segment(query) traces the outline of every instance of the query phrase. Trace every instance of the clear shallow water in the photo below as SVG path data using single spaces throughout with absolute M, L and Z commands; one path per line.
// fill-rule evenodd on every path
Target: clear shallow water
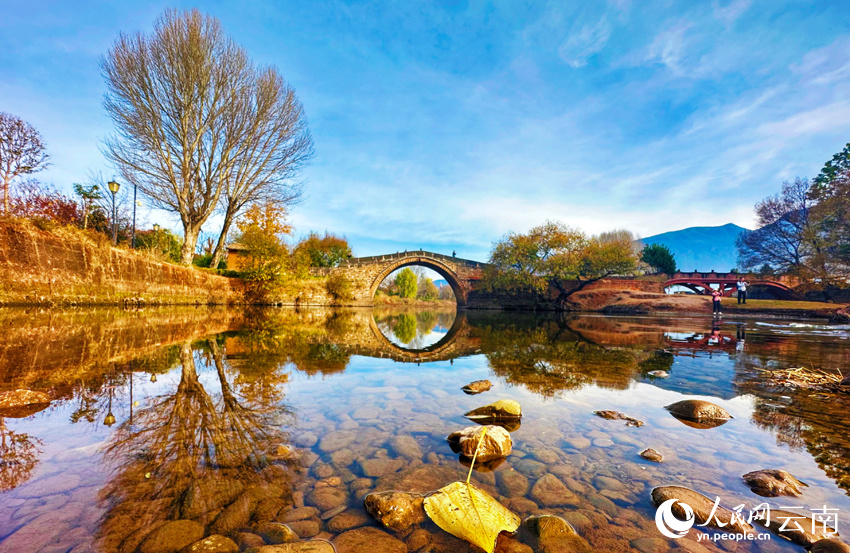
M 316 504 L 315 490 L 329 485 L 341 491 L 341 505 L 319 510 L 360 509 L 365 492 L 393 488 L 432 490 L 467 475 L 444 439 L 451 432 L 471 425 L 461 414 L 497 399 L 512 398 L 523 406 L 522 426 L 513 432 L 514 454 L 488 472 L 474 471 L 472 480 L 518 514 L 553 513 L 569 519 L 593 547 L 629 550 L 652 538 L 659 551 L 687 543 L 663 538 L 655 526 L 649 491 L 659 485 L 686 485 L 729 507 L 769 502 L 774 506 L 796 506 L 801 513 L 824 505 L 839 509 L 838 532 L 850 510 L 850 429 L 846 420 L 848 399 L 825 394 L 766 388 L 757 369 L 811 366 L 827 369 L 850 367 L 850 345 L 846 329 L 749 320 L 716 322 L 703 318 L 536 317 L 528 314 L 414 314 L 413 337 L 402 314 L 285 310 L 248 314 L 196 310 L 175 312 L 40 314 L 4 313 L 10 340 L 0 348 L 0 387 L 46 390 L 57 398 L 48 409 L 24 418 L 2 418 L 0 491 L 0 551 L 121 551 L 159 521 L 189 518 L 213 527 L 222 509 L 247 490 L 272 488 L 291 505 Z M 809 485 L 801 498 L 759 498 L 741 483 L 741 474 L 764 468 L 784 468 Z M 663 406 L 690 398 L 707 399 L 727 409 L 735 419 L 713 429 L 694 429 L 671 417 Z M 560 479 L 578 498 L 570 505 L 548 506 L 530 488 L 548 472 Z M 712 551 L 803 551 L 778 538 L 756 544 L 700 543 Z M 619 410 L 646 423 L 638 429 L 592 415 L 598 409 Z M 485 377 L 495 383 L 489 393 L 466 396 L 459 387 Z M 464 548 L 428 525 L 437 550 L 456 551 Z M 392 443 L 395 436 L 413 436 L 419 450 L 401 452 Z M 331 517 L 312 516 L 321 537 L 333 538 Z M 651 464 L 636 455 L 647 446 L 664 454 L 663 464 Z M 516 483 L 515 472 L 524 475 L 529 490 Z M 647 374 L 655 369 L 669 372 L 668 379 Z

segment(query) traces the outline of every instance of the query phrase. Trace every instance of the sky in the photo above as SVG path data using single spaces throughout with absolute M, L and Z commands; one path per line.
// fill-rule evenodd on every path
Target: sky
M 485 261 L 494 241 L 554 219 L 592 233 L 624 227 L 642 237 L 692 226 L 754 225 L 753 204 L 778 191 L 783 180 L 812 176 L 850 140 L 850 11 L 845 3 L 768 0 L 491 2 L 442 1 L 336 2 L 253 0 L 194 3 L 0 0 L 0 109 L 22 117 L 43 133 L 53 164 L 38 177 L 67 193 L 92 170 L 114 175 L 101 152 L 102 142 L 114 129 L 102 106 L 105 87 L 98 63 L 119 33 L 149 32 L 165 7 L 197 7 L 221 20 L 225 29 L 261 65 L 275 65 L 296 91 L 308 117 L 316 155 L 301 174 L 307 197 L 291 214 L 296 238 L 312 230 L 346 235 L 359 256 L 421 249 Z M 175 216 L 141 207 L 140 223 L 180 228 Z M 204 229 L 215 232 L 215 218 Z

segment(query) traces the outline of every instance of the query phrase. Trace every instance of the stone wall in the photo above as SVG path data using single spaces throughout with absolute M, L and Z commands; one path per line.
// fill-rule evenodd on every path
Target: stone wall
M 148 303 L 181 304 L 224 304 L 243 300 L 241 280 L 227 278 L 190 267 L 185 267 L 156 260 L 144 253 L 113 247 L 102 237 L 72 228 L 58 227 L 49 231 L 40 229 L 27 221 L 0 221 L 0 303 L 7 305 L 75 305 L 120 304 L 129 299 L 140 298 Z
M 552 302 L 558 297 L 558 292 L 555 288 L 550 286 L 544 299 L 534 293 L 526 292 L 514 293 L 501 291 L 489 292 L 474 290 L 468 294 L 468 300 L 465 307 L 469 309 L 496 309 L 519 310 L 553 310 Z M 664 282 L 621 278 L 599 280 L 584 287 L 582 291 L 605 290 L 625 290 L 664 294 Z M 566 281 L 561 284 L 567 289 L 578 287 L 579 281 Z

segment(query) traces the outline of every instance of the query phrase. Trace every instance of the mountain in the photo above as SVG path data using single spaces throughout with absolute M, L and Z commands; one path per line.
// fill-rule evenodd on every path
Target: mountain
M 657 244 L 666 245 L 674 255 L 679 270 L 689 272 L 696 270 L 706 272 L 713 270 L 726 273 L 737 266 L 737 251 L 735 245 L 736 238 L 742 232 L 749 232 L 744 228 L 731 223 L 722 226 L 712 227 L 691 227 L 681 230 L 668 232 L 644 238 L 640 241 L 646 245 Z

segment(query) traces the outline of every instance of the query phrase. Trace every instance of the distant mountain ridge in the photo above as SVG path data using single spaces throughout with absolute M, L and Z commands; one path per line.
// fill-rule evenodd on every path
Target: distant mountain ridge
M 692 227 L 660 234 L 640 239 L 645 245 L 660 244 L 667 246 L 674 255 L 679 271 L 690 272 L 695 270 L 706 272 L 713 270 L 720 272 L 727 272 L 737 267 L 737 253 L 735 242 L 738 235 L 749 230 L 730 223 L 725 225 L 713 227 Z

